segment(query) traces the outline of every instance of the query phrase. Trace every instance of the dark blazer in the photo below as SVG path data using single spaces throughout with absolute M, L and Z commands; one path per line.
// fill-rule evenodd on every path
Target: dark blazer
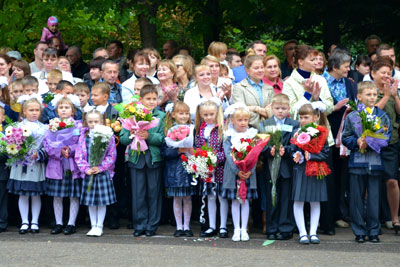
M 346 110 L 346 107 L 342 107 L 341 109 L 337 111 L 333 111 L 329 116 L 328 114 L 328 120 L 330 124 L 334 140 L 335 139 L 338 133 L 343 116 Z M 357 92 L 357 84 L 349 79 L 345 78 L 347 96 L 351 102 L 356 100 Z M 338 103 L 337 102 L 334 98 L 334 105 Z
M 286 125 L 294 126 L 291 132 L 286 131 L 282 131 L 282 144 L 284 147 L 285 153 L 281 159 L 280 170 L 280 175 L 284 178 L 292 178 L 292 173 L 293 165 L 292 154 L 293 146 L 291 146 L 290 141 L 294 134 L 300 126 L 299 122 L 288 117 L 284 120 Z M 264 127 L 268 126 L 272 126 L 276 125 L 275 119 L 273 116 L 272 118 L 265 120 L 261 122 Z M 269 160 L 273 158 L 270 152 L 272 147 L 268 145 L 266 151 L 264 152 L 266 156 Z
M 112 120 L 110 121 L 116 120 L 119 116 L 118 112 L 112 105 L 108 105 L 107 110 L 106 108 L 105 114 L 106 118 Z
M 43 110 L 41 116 L 40 121 L 45 124 L 48 124 L 50 120 L 55 118 L 58 117 L 54 107 L 49 103 L 49 105 L 45 108 Z M 78 109 L 77 109 L 74 115 L 74 119 L 77 120 L 82 120 L 82 111 Z
M 161 155 L 165 158 L 164 179 L 164 183 L 166 187 L 170 187 L 174 188 L 179 187 L 191 187 L 192 175 L 187 172 L 183 166 L 180 157 L 181 154 L 179 153 L 177 148 L 168 147 L 164 141 L 161 150 Z

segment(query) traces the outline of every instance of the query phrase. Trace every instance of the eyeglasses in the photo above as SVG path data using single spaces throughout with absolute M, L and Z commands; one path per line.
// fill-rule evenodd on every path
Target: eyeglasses
M 183 67 L 183 64 L 175 64 L 177 68 L 182 67 Z

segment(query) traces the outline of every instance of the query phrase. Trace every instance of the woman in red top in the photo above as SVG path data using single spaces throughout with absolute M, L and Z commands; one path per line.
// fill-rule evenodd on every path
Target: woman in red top
M 264 58 L 264 70 L 265 77 L 264 75 L 263 81 L 264 83 L 273 87 L 275 95 L 276 94 L 281 94 L 282 92 L 283 86 L 283 82 L 281 79 L 280 60 L 274 55 L 269 55 Z

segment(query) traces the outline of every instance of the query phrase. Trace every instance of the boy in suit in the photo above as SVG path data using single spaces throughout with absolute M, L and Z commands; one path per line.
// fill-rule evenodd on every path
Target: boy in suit
M 131 134 L 136 134 L 146 141 L 149 148 L 145 153 L 133 153 L 129 148 L 129 161 L 128 166 L 131 178 L 132 190 L 132 213 L 134 233 L 135 237 L 145 234 L 148 236 L 153 236 L 157 230 L 161 216 L 162 198 L 161 190 L 162 176 L 162 163 L 161 148 L 164 138 L 164 122 L 165 114 L 157 109 L 158 90 L 152 85 L 145 85 L 140 92 L 140 102 L 152 112 L 153 116 L 160 120 L 157 126 L 146 131 L 130 132 L 123 128 L 120 134 L 120 142 L 125 145 L 130 145 L 133 140 L 129 138 Z
M 276 185 L 276 193 L 275 206 L 272 205 L 272 199 L 271 194 L 272 184 L 263 177 L 264 188 L 266 188 L 266 196 L 262 197 L 264 201 L 263 205 L 266 209 L 266 228 L 267 238 L 271 240 L 288 240 L 292 238 L 295 225 L 293 214 L 293 202 L 291 201 L 292 183 L 292 173 L 293 165 L 290 140 L 299 127 L 299 122 L 288 117 L 290 109 L 289 105 L 290 101 L 287 95 L 283 94 L 278 94 L 273 97 L 271 106 L 273 117 L 261 123 L 261 128 L 268 132 L 268 127 L 276 127 L 282 132 L 282 144 L 280 147 L 268 146 L 265 153 L 267 160 L 271 162 L 277 152 L 281 157 L 280 167 Z M 270 177 L 269 172 L 266 177 Z

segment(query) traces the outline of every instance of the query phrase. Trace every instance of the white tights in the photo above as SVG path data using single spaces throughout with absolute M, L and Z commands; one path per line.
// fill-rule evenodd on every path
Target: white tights
M 187 196 L 183 197 L 174 197 L 173 202 L 173 207 L 175 219 L 176 220 L 177 230 L 190 230 L 190 221 L 192 209 L 192 201 L 191 196 Z M 183 227 L 182 224 L 182 203 L 183 205 L 183 217 L 184 215 L 183 222 Z
M 57 226 L 58 225 L 63 225 L 63 198 L 61 197 L 54 197 L 53 202 L 54 212 Z M 73 225 L 75 226 L 76 219 L 79 211 L 79 198 L 75 197 L 70 197 L 70 201 L 69 218 L 68 225 Z
M 232 217 L 235 230 L 236 229 L 247 229 L 248 220 L 249 216 L 249 202 L 247 199 L 242 205 L 238 200 L 234 199 L 236 200 L 232 200 Z M 240 222 L 240 218 L 241 220 L 241 225 Z
M 89 211 L 89 214 L 92 227 L 97 226 L 102 228 L 106 214 L 106 206 L 90 206 L 88 207 Z
M 216 229 L 216 213 L 217 209 L 216 202 L 217 197 L 212 195 L 207 196 L 208 204 L 209 225 L 210 228 Z M 228 203 L 227 199 L 222 198 L 218 196 L 219 201 L 220 205 L 220 228 L 226 228 L 226 225 L 228 213 Z
M 28 216 L 29 212 L 29 196 L 22 196 L 22 194 L 19 198 L 18 204 L 21 217 L 23 225 L 24 224 L 29 224 Z M 40 214 L 41 206 L 41 201 L 40 196 L 31 196 L 31 200 L 32 218 L 31 224 L 38 224 L 38 219 Z
M 306 235 L 307 235 L 305 224 L 304 215 L 304 202 L 299 201 L 295 201 L 293 206 L 294 210 L 294 215 L 299 232 L 300 237 Z M 310 221 L 310 236 L 312 235 L 316 235 L 319 220 L 320 216 L 320 202 L 310 202 L 310 208 L 311 212 Z

